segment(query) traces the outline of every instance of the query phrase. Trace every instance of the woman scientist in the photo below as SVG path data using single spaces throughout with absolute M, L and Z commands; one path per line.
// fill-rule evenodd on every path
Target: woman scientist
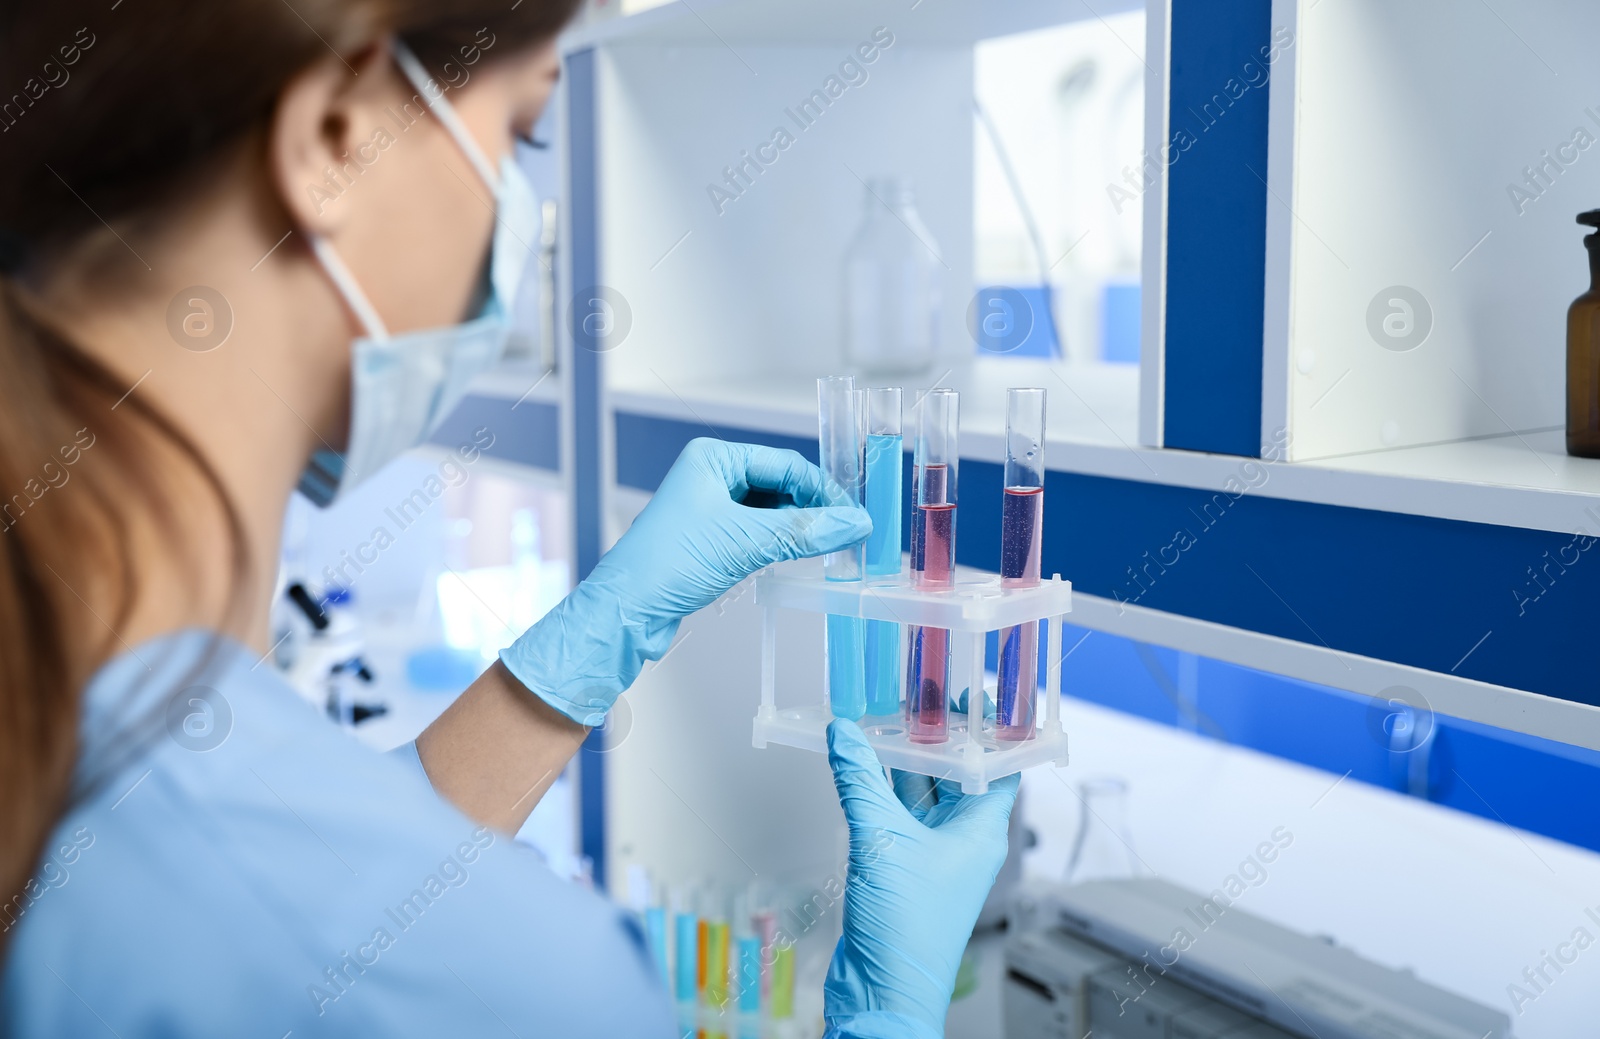
M 869 530 L 861 511 L 825 506 L 820 471 L 792 453 L 706 440 L 690 445 L 632 528 L 564 602 L 518 640 L 413 746 L 373 755 L 325 722 L 264 665 L 281 517 L 295 487 L 326 504 L 423 439 L 504 344 L 506 310 L 536 237 L 534 198 L 510 156 L 539 115 L 558 72 L 553 41 L 576 0 L 1 1 L 0 13 L 0 538 L 0 941 L 5 942 L 0 1034 L 24 1036 L 669 1036 L 671 1009 L 633 926 L 604 899 L 565 884 L 507 838 L 643 664 L 664 654 L 679 622 L 767 563 L 842 548 Z M 825 986 L 827 1024 L 837 1036 L 938 1036 L 963 946 L 1000 860 L 1016 781 L 975 799 L 917 777 L 887 778 L 854 725 L 830 731 L 830 760 L 852 838 L 843 932 Z M 774 510 L 740 504 L 753 489 L 797 504 Z

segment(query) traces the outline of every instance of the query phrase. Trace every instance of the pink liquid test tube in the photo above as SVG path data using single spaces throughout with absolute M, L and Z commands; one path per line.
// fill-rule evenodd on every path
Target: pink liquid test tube
M 934 389 L 925 395 L 918 409 L 918 428 L 914 453 L 911 552 L 912 583 L 918 588 L 935 590 L 954 586 L 958 448 L 959 394 L 949 389 Z M 906 721 L 908 738 L 914 743 L 935 744 L 949 739 L 948 694 L 950 667 L 950 631 L 931 627 L 909 626 L 906 695 Z
M 1007 450 L 1002 507 L 1001 582 L 1004 588 L 1029 588 L 1040 584 L 1044 464 L 1045 389 L 1015 388 L 1007 390 L 1006 446 Z M 1001 630 L 994 735 L 997 740 L 1015 742 L 1033 738 L 1036 729 L 1039 625 L 1036 621 Z

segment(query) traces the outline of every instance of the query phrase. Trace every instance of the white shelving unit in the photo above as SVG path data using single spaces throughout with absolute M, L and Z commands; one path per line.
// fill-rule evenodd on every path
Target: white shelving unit
M 860 219 L 864 178 L 888 173 L 908 177 L 944 268 L 938 363 L 920 376 L 903 380 L 909 391 L 938 383 L 963 390 L 963 432 L 977 451 L 999 453 L 1004 387 L 1040 384 L 1053 392 L 1052 438 L 1119 449 L 1138 444 L 1140 393 L 1138 366 L 976 357 L 966 313 L 975 291 L 975 200 L 974 47 L 986 39 L 1075 22 L 1107 35 L 1107 47 L 1140 46 L 1141 39 L 1115 41 L 1102 19 L 1144 6 L 1125 0 L 1075 10 L 1035 0 L 997 5 L 970 0 L 917 3 L 839 0 L 712 0 L 691 5 L 677 2 L 587 26 L 566 37 L 565 50 L 595 49 L 599 281 L 626 301 L 626 330 L 601 357 L 605 413 L 627 412 L 814 438 L 814 378 L 848 369 L 841 346 L 842 255 Z M 713 199 L 712 187 L 725 188 L 725 171 L 772 140 L 779 127 L 795 138 L 731 201 Z M 852 59 L 865 73 L 809 125 L 800 128 L 791 113 Z
M 755 604 L 764 609 L 762 633 L 762 702 L 755 719 L 753 741 L 758 749 L 773 743 L 826 753 L 826 728 L 833 718 L 824 688 L 822 702 L 777 703 L 779 609 L 946 629 L 952 633 L 951 683 L 966 682 L 969 706 L 982 702 L 978 694 L 985 689 L 984 650 L 987 632 L 1047 620 L 1049 646 L 1061 647 L 1064 618 L 1071 610 L 1071 584 L 1057 576 L 1031 589 L 1003 589 L 997 576 L 961 572 L 953 590 L 927 591 L 911 587 L 906 576 L 859 582 L 828 582 L 818 560 L 805 560 L 769 568 L 755 580 Z M 863 731 L 885 766 L 958 781 L 967 793 L 983 793 L 992 780 L 1044 763 L 1067 765 L 1067 738 L 1060 721 L 1061 670 L 1050 666 L 1036 735 L 1028 741 L 998 742 L 967 714 L 951 712 L 949 740 L 936 745 L 911 742 L 900 717 L 868 717 L 861 720 Z
M 1262 441 L 1289 429 L 1288 457 L 1333 471 L 1438 484 L 1452 512 L 1474 501 L 1484 522 L 1573 530 L 1570 513 L 1551 500 L 1600 493 L 1600 462 L 1566 459 L 1555 431 L 1564 424 L 1565 309 L 1589 283 L 1576 213 L 1600 205 L 1600 159 L 1580 140 L 1600 141 L 1600 75 L 1585 45 L 1600 29 L 1600 8 L 1580 0 L 1533 0 L 1509 6 L 1425 0 L 1399 5 L 1376 0 L 1277 0 L 1273 22 L 1293 28 L 1296 43 L 1274 76 L 1269 172 L 1268 288 Z

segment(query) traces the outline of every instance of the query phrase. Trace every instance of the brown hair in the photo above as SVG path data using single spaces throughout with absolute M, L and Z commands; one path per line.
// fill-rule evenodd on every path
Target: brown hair
M 47 836 L 71 801 L 82 682 L 122 647 L 116 635 L 138 592 L 126 510 L 142 507 L 164 531 L 178 509 L 143 445 L 152 434 L 175 447 L 208 483 L 231 529 L 235 600 L 243 600 L 261 576 L 250 573 L 239 517 L 206 459 L 173 423 L 55 329 L 22 286 L 103 226 L 153 219 L 222 153 L 261 135 L 283 86 L 292 76 L 331 53 L 350 54 L 390 33 L 403 36 L 434 75 L 451 84 L 481 57 L 495 58 L 554 35 L 573 16 L 577 0 L 294 0 L 140 0 L 120 8 L 100 2 L 0 0 L 0 293 L 0 901 L 0 954 Z M 116 607 L 97 629 L 74 623 L 85 587 L 107 590 Z M 76 273 L 93 285 L 111 282 L 113 266 L 88 263 Z M 93 449 L 107 463 L 70 471 L 84 451 Z M 70 479 L 70 501 L 44 498 Z M 50 514 L 27 521 L 41 504 Z

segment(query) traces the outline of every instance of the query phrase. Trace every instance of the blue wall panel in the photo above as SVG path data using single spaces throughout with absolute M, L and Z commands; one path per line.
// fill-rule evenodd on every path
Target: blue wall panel
M 1307 503 L 1053 472 L 1049 474 L 1044 566 L 1069 576 L 1080 591 L 1250 630 L 1591 704 L 1600 704 L 1600 682 L 1595 679 L 1591 634 L 1600 622 L 1600 565 L 1575 553 L 1571 535 Z M 1566 554 L 1578 562 L 1551 576 L 1547 592 L 1528 602 L 1529 569 Z
M 1275 53 L 1270 0 L 1171 0 L 1169 118 L 1173 141 L 1167 173 L 1168 203 L 1166 294 L 1164 443 L 1168 447 L 1241 455 L 1259 455 L 1267 204 L 1267 142 L 1270 57 Z
M 1446 717 L 1424 717 L 1418 731 L 1432 733 L 1432 741 L 1412 751 L 1393 751 L 1386 735 L 1393 723 L 1383 701 L 1200 657 L 1189 711 L 1178 705 L 1179 654 L 1097 632 L 1069 628 L 1062 671 L 1063 689 L 1070 696 L 1324 770 L 1333 775 L 1403 793 L 1412 792 L 1411 775 L 1420 776 L 1419 797 L 1470 814 L 1600 852 L 1600 814 L 1572 807 L 1600 803 L 1600 753 Z
M 468 397 L 445 420 L 430 438 L 429 443 L 449 448 L 474 441 L 474 430 L 487 427 L 495 437 L 493 445 L 484 454 L 495 459 L 558 472 L 560 465 L 560 408 L 548 403 L 505 399 L 474 394 Z

